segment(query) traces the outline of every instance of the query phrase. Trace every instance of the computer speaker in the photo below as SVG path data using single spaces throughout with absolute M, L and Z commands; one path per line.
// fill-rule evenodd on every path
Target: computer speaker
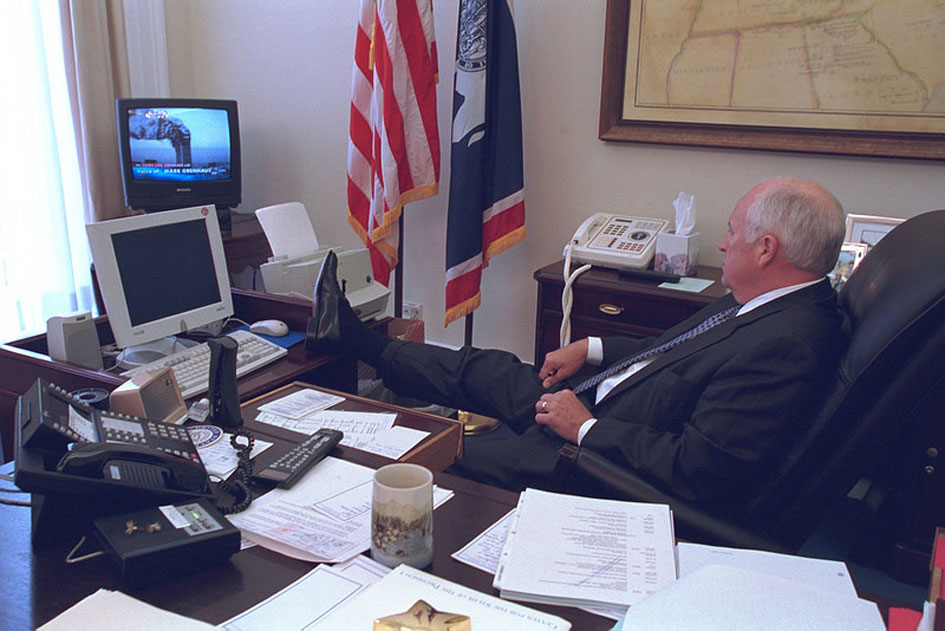
M 148 419 L 156 422 L 175 423 L 187 416 L 187 409 L 172 368 L 167 367 L 151 371 L 144 371 L 133 375 L 130 379 L 113 390 L 109 396 L 109 411 Z
M 102 356 L 95 323 L 89 311 L 82 311 L 59 316 L 50 317 L 47 321 L 47 335 L 48 355 L 54 359 L 98 370 L 103 368 Z

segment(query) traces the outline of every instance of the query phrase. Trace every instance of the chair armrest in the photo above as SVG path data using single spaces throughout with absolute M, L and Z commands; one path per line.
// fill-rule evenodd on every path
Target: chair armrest
M 639 502 L 667 504 L 671 507 L 677 536 L 681 539 L 705 544 L 788 553 L 795 552 L 767 535 L 714 515 L 694 503 L 668 495 L 627 469 L 618 466 L 594 451 L 567 444 L 559 450 L 553 484 L 556 489 L 562 489 L 566 482 L 571 487 L 577 486 L 596 496 Z

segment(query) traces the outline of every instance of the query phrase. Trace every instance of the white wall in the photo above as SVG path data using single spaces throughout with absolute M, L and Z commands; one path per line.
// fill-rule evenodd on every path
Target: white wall
M 475 312 L 475 344 L 508 349 L 529 362 L 533 354 L 536 288 L 532 275 L 536 269 L 561 258 L 561 247 L 582 218 L 593 211 L 610 210 L 672 219 L 672 201 L 681 190 L 695 195 L 702 238 L 701 263 L 719 265 L 722 259 L 715 248 L 724 231 L 728 213 L 738 197 L 758 181 L 776 175 L 791 175 L 819 180 L 839 197 L 849 212 L 907 217 L 932 208 L 945 208 L 945 163 L 601 142 L 597 138 L 605 0 L 515 0 L 524 114 L 527 234 L 525 242 L 496 257 L 483 276 L 483 306 Z M 244 159 L 244 211 L 284 201 L 302 200 L 312 214 L 320 241 L 354 248 L 359 243 L 345 221 L 345 172 L 349 97 L 358 0 L 166 0 L 171 95 L 239 99 Z M 427 339 L 457 345 L 463 343 L 463 321 L 443 329 L 443 260 L 449 174 L 448 145 L 458 0 L 434 0 L 440 58 L 439 118 L 444 157 L 440 195 L 406 207 L 405 299 L 423 304 Z

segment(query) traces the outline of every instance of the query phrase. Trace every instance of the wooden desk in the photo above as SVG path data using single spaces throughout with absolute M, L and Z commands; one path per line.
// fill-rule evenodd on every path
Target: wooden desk
M 115 373 L 92 370 L 52 359 L 47 354 L 46 335 L 42 334 L 0 346 L 0 375 L 4 375 L 0 387 L 0 441 L 3 447 L 3 461 L 13 459 L 13 424 L 17 399 L 40 377 L 70 391 L 95 387 L 111 391 L 126 380 Z M 357 364 L 352 356 L 332 354 L 317 355 L 306 352 L 302 343 L 288 349 L 288 356 L 238 379 L 238 391 L 241 402 L 258 396 L 282 385 L 298 380 L 322 385 L 342 391 L 355 392 L 357 384 Z M 248 322 L 270 318 L 284 320 L 292 330 L 304 331 L 312 304 L 304 300 L 232 288 L 235 316 Z M 104 345 L 114 341 L 106 316 L 96 320 L 100 343 Z M 373 324 L 386 330 L 387 320 Z
M 155 606 L 214 624 L 219 624 L 280 590 L 312 569 L 313 564 L 289 558 L 259 547 L 240 551 L 225 563 L 154 586 L 130 589 L 119 583 L 114 569 L 107 559 L 99 557 L 74 565 L 65 564 L 64 557 L 75 542 L 67 541 L 49 548 L 34 550 L 29 543 L 30 520 L 29 508 L 0 504 L 0 545 L 5 553 L 0 556 L 0 575 L 4 576 L 4 589 L 0 590 L 0 610 L 3 614 L 3 628 L 14 631 L 34 629 L 100 588 L 119 590 Z M 493 576 L 454 560 L 450 555 L 462 547 L 516 505 L 517 494 L 439 472 L 434 474 L 435 483 L 454 491 L 455 496 L 434 511 L 435 554 L 433 564 L 425 570 L 440 577 L 488 594 L 498 595 L 491 585 Z M 613 627 L 613 621 L 573 608 L 525 604 L 570 620 L 574 631 L 605 631 Z M 861 592 L 861 597 L 877 602 L 885 618 L 889 607 L 903 605 L 889 599 Z M 0 471 L 10 474 L 12 462 L 0 466 Z M 17 499 L 29 499 L 27 494 L 11 496 Z M 1 482 L 3 488 L 9 488 L 9 483 Z
M 614 270 L 596 267 L 580 275 L 573 285 L 573 304 L 571 314 L 571 341 L 589 336 L 617 335 L 635 337 L 656 336 L 727 293 L 720 283 L 721 269 L 699 265 L 696 277 L 716 281 L 700 293 L 694 293 L 659 287 L 661 281 L 623 278 Z M 559 333 L 563 313 L 561 302 L 564 285 L 563 260 L 536 270 L 534 277 L 538 284 L 536 317 L 535 364 L 540 366 L 546 353 L 559 347 Z M 572 271 L 579 266 L 572 264 Z
M 68 566 L 63 560 L 75 541 L 66 541 L 44 549 L 32 549 L 29 542 L 30 514 L 28 507 L 0 506 L 0 543 L 5 551 L 0 557 L 0 572 L 4 577 L 4 589 L 0 591 L 0 609 L 3 613 L 3 627 L 12 631 L 34 629 L 100 588 L 119 590 L 155 606 L 214 624 L 219 624 L 273 594 L 312 569 L 314 564 L 300 561 L 257 547 L 238 552 L 225 563 L 154 586 L 129 589 L 121 584 L 110 561 L 102 556 Z M 433 565 L 425 571 L 492 595 L 492 575 L 453 560 L 450 556 L 516 505 L 517 494 L 473 482 L 443 473 L 434 473 L 435 483 L 454 491 L 455 496 L 434 512 L 435 554 Z M 530 605 L 570 620 L 575 631 L 603 631 L 612 627 L 613 621 L 572 608 Z

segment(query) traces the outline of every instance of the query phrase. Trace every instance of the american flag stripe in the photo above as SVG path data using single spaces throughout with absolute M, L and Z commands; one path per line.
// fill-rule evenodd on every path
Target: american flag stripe
M 435 195 L 438 191 L 440 151 L 436 112 L 437 59 L 433 25 L 432 0 L 362 0 L 355 51 L 347 168 L 348 222 L 371 252 L 375 278 L 383 284 L 389 284 L 390 272 L 397 263 L 398 221 L 404 204 Z

